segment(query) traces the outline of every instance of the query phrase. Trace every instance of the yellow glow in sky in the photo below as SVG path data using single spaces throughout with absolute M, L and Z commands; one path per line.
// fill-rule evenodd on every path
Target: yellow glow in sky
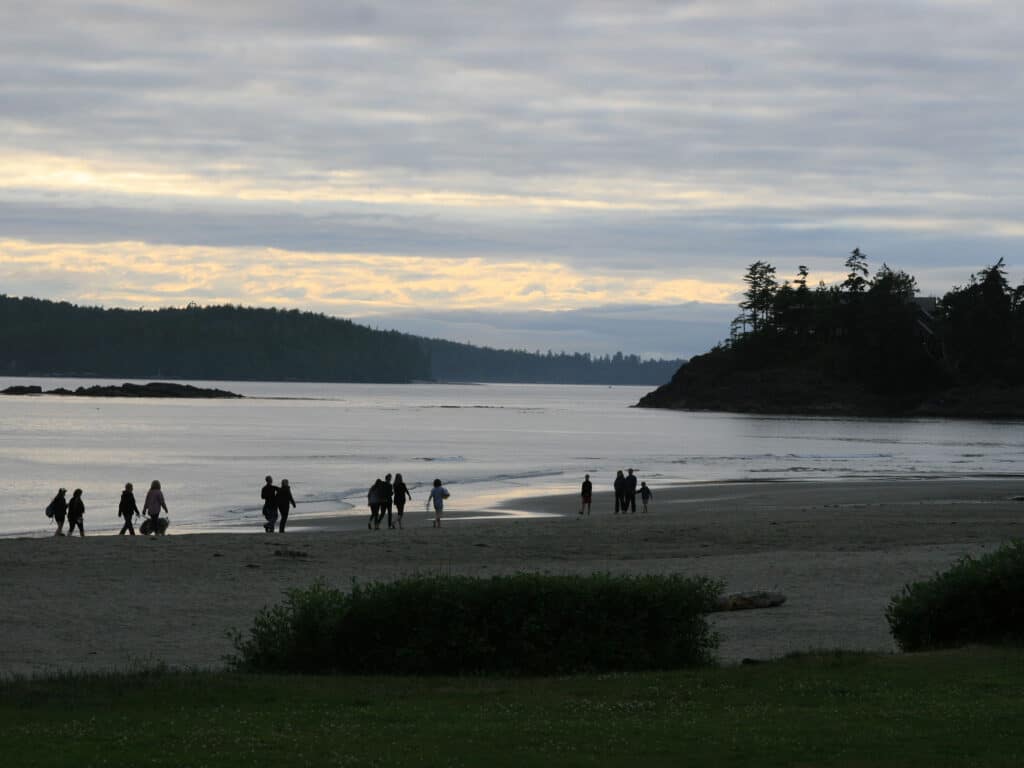
M 370 314 L 419 307 L 429 309 L 571 309 L 611 304 L 704 302 L 732 303 L 743 284 L 665 275 L 653 278 L 647 273 L 582 271 L 554 262 L 342 253 L 311 253 L 272 249 L 186 247 L 127 242 L 88 244 L 45 244 L 8 240 L 0 242 L 0 280 L 30 269 L 37 280 L 53 279 L 77 287 L 74 301 L 112 306 L 173 306 L 193 300 L 203 304 L 228 302 L 248 305 L 335 308 L 337 314 Z
M 156 197 L 213 200 L 225 202 L 312 203 L 352 203 L 370 205 L 535 213 L 548 211 L 621 212 L 724 211 L 743 209 L 812 209 L 826 201 L 833 205 L 855 205 L 863 202 L 860 197 L 817 188 L 813 177 L 798 189 L 782 190 L 763 185 L 714 186 L 701 179 L 682 177 L 671 180 L 624 176 L 559 179 L 534 178 L 507 192 L 498 193 L 484 189 L 490 182 L 484 178 L 451 177 L 442 185 L 430 178 L 403 178 L 401 184 L 361 171 L 342 170 L 308 171 L 292 177 L 261 178 L 259 169 L 220 163 L 198 172 L 183 171 L 157 164 L 140 165 L 39 153 L 0 153 L 0 190 L 109 194 L 149 199 Z M 903 198 L 898 192 L 875 192 L 876 203 L 895 204 Z

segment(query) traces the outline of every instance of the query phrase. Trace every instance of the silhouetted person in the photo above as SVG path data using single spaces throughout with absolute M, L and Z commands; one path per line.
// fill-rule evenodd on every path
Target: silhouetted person
M 382 520 L 386 511 L 388 522 L 388 529 L 394 529 L 392 513 L 392 508 L 393 486 L 391 482 L 392 475 L 388 473 L 382 482 L 379 490 L 381 507 L 380 516 Z
M 368 528 L 372 530 L 379 529 L 380 517 L 380 487 L 382 482 L 378 477 L 369 489 L 367 497 L 370 510 L 370 519 Z
M 638 478 L 634 475 L 634 471 L 631 467 L 625 480 L 625 501 L 628 505 L 631 514 L 635 513 L 636 509 L 636 495 Z M 623 507 L 623 512 L 627 511 L 625 503 Z
M 394 505 L 397 511 L 397 520 L 398 528 L 401 529 L 402 525 L 405 504 L 407 499 L 411 500 L 411 494 L 403 480 L 401 473 L 396 473 L 393 488 L 393 495 Z
M 645 482 L 641 482 L 639 492 L 642 504 L 642 513 L 648 513 L 648 504 L 653 497 L 653 493 L 652 492 Z
M 133 493 L 133 487 L 132 483 L 127 483 L 120 499 L 118 513 L 119 517 L 123 518 L 124 522 L 119 535 L 124 535 L 126 531 L 135 537 L 135 532 L 132 522 L 133 514 L 140 517 L 140 512 L 137 506 L 136 500 Z
M 263 501 L 263 515 L 265 519 L 264 529 L 268 533 L 273 532 L 277 517 L 278 511 L 276 497 L 279 489 L 273 485 L 272 477 L 268 475 L 265 479 L 265 484 L 261 490 L 261 498 Z
M 579 513 L 582 517 L 585 509 L 588 516 L 590 513 L 592 497 L 592 484 L 590 480 L 590 475 L 586 474 L 583 482 L 581 486 L 581 503 Z
M 435 515 L 432 527 L 441 528 L 441 519 L 443 512 L 443 508 L 444 500 L 450 497 L 450 494 L 442 484 L 440 479 L 433 480 L 433 486 L 426 501 L 428 508 L 432 501 L 434 507 Z
M 280 487 L 277 492 L 276 497 L 277 508 L 280 516 L 279 528 L 279 532 L 284 533 L 290 509 L 290 507 L 295 507 L 296 503 L 292 495 L 288 479 L 282 479 Z
M 149 517 L 149 521 L 144 521 L 144 525 L 148 522 L 152 536 L 163 535 L 166 529 L 166 525 L 161 525 L 160 514 L 161 509 L 170 515 L 161 488 L 160 480 L 153 480 L 144 502 L 142 512 Z
M 55 496 L 46 509 L 48 516 L 53 518 L 57 525 L 54 536 L 64 536 L 63 527 L 66 519 L 68 504 L 66 497 L 66 489 L 60 488 Z
M 625 493 L 626 481 L 622 470 L 618 470 L 614 481 L 613 486 L 615 497 L 615 514 L 619 514 L 620 510 L 625 511 Z
M 81 536 L 84 536 L 83 520 L 85 512 L 85 507 L 81 497 L 82 493 L 82 489 L 75 489 L 72 498 L 69 503 L 67 512 L 69 529 L 68 534 L 73 535 L 74 530 L 77 526 Z

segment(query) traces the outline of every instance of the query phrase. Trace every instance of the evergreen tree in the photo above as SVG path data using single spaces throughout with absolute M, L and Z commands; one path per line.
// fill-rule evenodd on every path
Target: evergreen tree
M 739 319 L 745 329 L 748 325 L 755 333 L 771 325 L 775 296 L 778 286 L 776 279 L 776 268 L 767 263 L 759 260 L 750 265 L 746 274 L 743 278 L 748 287 L 744 294 L 744 299 L 739 306 L 743 311 Z
M 949 361 L 953 369 L 968 380 L 975 381 L 994 377 L 1003 380 L 1014 377 L 1018 361 L 1021 357 L 1021 337 L 1015 333 L 1015 302 L 1020 288 L 1012 291 L 1006 277 L 1003 260 L 999 259 L 995 264 L 971 275 L 968 285 L 955 288 L 943 297 L 938 308 L 942 323 Z
M 867 278 L 869 273 L 866 254 L 863 254 L 858 247 L 851 252 L 845 263 L 848 273 L 846 280 L 842 284 L 842 288 L 846 291 L 852 294 L 859 294 L 864 292 L 868 286 L 868 280 Z

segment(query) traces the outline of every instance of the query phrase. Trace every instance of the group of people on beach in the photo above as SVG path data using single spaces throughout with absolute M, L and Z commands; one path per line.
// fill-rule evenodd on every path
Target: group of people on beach
M 389 472 L 383 479 L 377 478 L 368 491 L 367 500 L 370 511 L 368 530 L 378 530 L 386 513 L 389 529 L 402 528 L 406 501 L 413 498 L 400 472 L 396 473 L 392 483 L 392 476 Z M 448 490 L 443 486 L 440 479 L 435 478 L 426 500 L 427 510 L 432 504 L 435 512 L 431 527 L 440 528 L 444 500 L 450 497 Z
M 642 513 L 648 513 L 648 505 L 654 495 L 644 480 L 637 486 L 638 480 L 633 468 L 629 468 L 624 476 L 623 470 L 618 470 L 613 485 L 615 503 L 614 508 L 614 514 L 634 514 L 636 510 L 636 497 L 640 495 Z M 586 474 L 581 487 L 581 503 L 579 509 L 579 515 L 590 515 L 593 491 L 593 485 L 590 479 L 590 475 Z
M 118 516 L 123 519 L 120 535 L 127 533 L 134 536 L 133 518 L 145 517 L 139 529 L 143 535 L 164 535 L 168 527 L 169 518 L 160 516 L 161 510 L 169 515 L 168 509 L 159 480 L 153 480 L 140 512 L 131 483 L 126 484 L 118 505 Z M 370 510 L 369 529 L 378 529 L 386 513 L 389 528 L 402 528 L 406 501 L 413 498 L 400 473 L 396 474 L 393 481 L 390 473 L 382 480 L 378 478 L 370 488 L 368 495 Z M 297 506 L 287 479 L 282 479 L 280 486 L 274 484 L 272 476 L 267 475 L 261 490 L 265 532 L 285 532 L 290 510 Z M 69 501 L 66 488 L 60 488 L 45 510 L 46 516 L 56 523 L 56 536 L 65 536 L 64 527 L 68 523 L 68 535 L 73 535 L 76 528 L 83 537 L 85 508 L 82 488 L 75 489 Z M 450 495 L 439 479 L 435 479 L 426 500 L 427 508 L 434 507 L 433 527 L 440 527 L 444 502 Z
M 392 476 L 389 472 L 383 479 L 377 478 L 368 490 L 367 500 L 370 511 L 368 530 L 378 530 L 386 512 L 389 529 L 395 529 L 397 519 L 397 528 L 402 529 L 405 505 L 407 500 L 411 500 L 412 496 L 402 477 L 401 473 L 396 473 L 392 483 Z M 397 513 L 394 517 L 393 510 Z
M 386 513 L 388 529 L 402 528 L 406 501 L 413 498 L 400 472 L 393 477 L 389 472 L 383 479 L 377 478 L 368 491 L 367 498 L 370 511 L 368 529 L 378 531 Z M 128 533 L 134 537 L 133 517 L 146 517 L 139 529 L 145 535 L 163 535 L 168 527 L 168 518 L 160 516 L 161 509 L 169 515 L 159 480 L 153 480 L 140 513 L 131 483 L 126 484 L 118 506 L 118 516 L 124 520 L 120 535 Z M 274 485 L 272 476 L 268 475 L 261 490 L 263 504 L 264 530 L 268 533 L 285 531 L 290 510 L 297 506 L 287 479 L 282 479 L 280 486 Z M 633 468 L 618 470 L 614 482 L 614 514 L 634 514 L 640 497 L 642 513 L 646 513 L 653 494 L 645 482 L 639 482 Z M 82 489 L 75 489 L 70 500 L 66 498 L 66 489 L 61 487 L 46 509 L 46 515 L 57 523 L 56 536 L 64 536 L 64 524 L 68 522 L 68 536 L 77 529 L 83 537 L 85 508 Z M 431 527 L 440 528 L 445 501 L 451 494 L 436 477 L 426 499 L 426 508 L 435 510 Z M 586 474 L 582 484 L 579 515 L 590 515 L 593 491 L 590 475 Z
M 146 517 L 139 529 L 145 535 L 163 535 L 168 527 L 168 518 L 159 516 L 161 510 L 170 515 L 158 480 L 153 480 L 144 502 L 142 512 L 140 512 L 134 495 L 132 482 L 126 483 L 118 505 L 118 516 L 124 519 L 120 534 L 128 533 L 134 537 L 133 517 Z M 85 505 L 82 498 L 83 489 L 75 488 L 69 501 L 66 497 L 67 490 L 61 487 L 45 510 L 46 516 L 54 520 L 57 527 L 54 536 L 64 536 L 64 523 L 68 522 L 68 535 L 72 535 L 77 527 L 80 536 L 84 536 L 84 525 Z

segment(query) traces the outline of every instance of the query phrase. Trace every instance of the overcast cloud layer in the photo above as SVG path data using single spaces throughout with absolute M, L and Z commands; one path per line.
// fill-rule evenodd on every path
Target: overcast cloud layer
M 223 301 L 295 307 L 400 323 L 407 330 L 459 327 L 479 332 L 478 343 L 589 351 L 616 350 L 606 308 L 639 338 L 672 325 L 660 311 L 694 302 L 733 304 L 747 264 L 767 258 L 787 277 L 807 263 L 814 279 L 835 280 L 847 252 L 859 245 L 872 261 L 911 271 L 925 293 L 941 293 L 1002 256 L 1015 283 L 1024 275 L 1024 110 L 1024 20 L 1017 0 L 844 2 L 422 2 L 17 2 L 0 5 L 0 292 L 122 307 Z M 649 354 L 689 355 L 691 344 L 662 336 L 636 347 Z M 557 330 L 559 324 L 523 320 L 538 311 L 558 312 L 578 325 Z

